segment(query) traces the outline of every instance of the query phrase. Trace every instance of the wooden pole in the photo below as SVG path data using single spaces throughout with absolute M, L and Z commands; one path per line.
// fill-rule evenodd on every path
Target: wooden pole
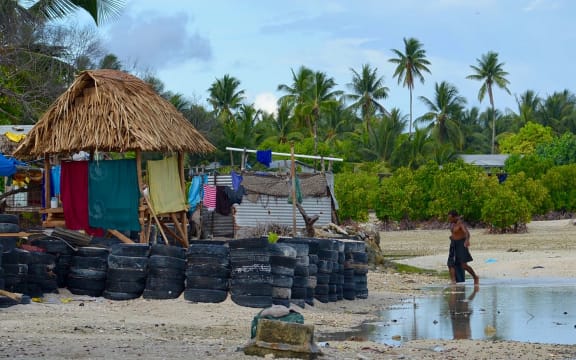
M 139 193 L 143 196 L 144 185 L 142 175 L 142 163 L 141 165 L 142 159 L 140 149 L 136 149 L 136 156 L 137 174 L 137 178 L 139 190 Z M 149 238 L 145 235 L 150 232 L 145 230 L 146 226 L 152 226 L 150 221 L 147 225 L 145 220 L 146 216 L 145 216 L 148 209 L 144 209 L 142 216 L 139 216 L 139 220 L 141 228 L 140 237 L 140 243 L 149 243 Z M 139 201 L 139 204 L 143 201 Z
M 297 230 L 296 223 L 296 188 L 295 167 L 294 146 L 294 142 L 291 142 L 291 180 L 292 184 L 291 188 L 292 188 L 291 194 L 292 200 L 292 226 L 293 228 L 292 233 L 295 238 Z
M 50 208 L 51 196 L 51 170 L 50 155 L 48 154 L 44 154 L 44 177 L 45 195 L 44 193 L 45 201 L 45 208 Z
M 184 199 L 186 204 L 187 204 L 186 184 L 185 177 L 184 166 L 184 162 L 185 154 L 182 152 L 178 152 L 178 161 L 180 176 L 180 180 Z M 184 243 L 187 248 L 188 238 L 188 220 L 187 215 L 188 205 L 180 218 L 180 223 L 179 221 L 181 231 L 181 235 L 183 238 Z

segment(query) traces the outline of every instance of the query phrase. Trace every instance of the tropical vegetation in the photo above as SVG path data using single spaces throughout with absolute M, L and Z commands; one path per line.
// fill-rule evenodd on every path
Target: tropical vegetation
M 432 94 L 414 96 L 416 82 L 424 82 L 424 74 L 432 80 L 433 66 L 427 57 L 424 44 L 414 38 L 404 38 L 404 48 L 391 50 L 389 61 L 396 65 L 392 74 L 381 73 L 377 64 L 364 63 L 359 69 L 350 68 L 350 83 L 338 84 L 330 74 L 303 66 L 286 70 L 287 82 L 276 87 L 280 95 L 275 113 L 268 113 L 249 103 L 241 80 L 232 74 L 223 74 L 208 85 L 205 99 L 191 99 L 185 94 L 172 92 L 152 73 L 136 73 L 172 104 L 220 150 L 206 157 L 191 155 L 187 158 L 192 166 L 217 161 L 224 165 L 239 164 L 238 160 L 224 150 L 227 146 L 288 152 L 292 143 L 297 153 L 345 158 L 345 162 L 333 164 L 340 206 L 339 219 L 363 220 L 372 209 L 381 220 L 408 223 L 421 220 L 442 219 L 449 209 L 456 208 L 471 222 L 482 222 L 499 229 L 515 228 L 536 215 L 543 215 L 552 210 L 569 213 L 575 211 L 576 146 L 576 95 L 566 88 L 543 97 L 529 89 L 516 97 L 517 109 L 497 109 L 494 97 L 494 87 L 509 93 L 508 72 L 498 53 L 489 51 L 476 60 L 468 79 L 482 82 L 477 95 L 481 102 L 487 95 L 490 106 L 486 108 L 470 107 L 455 85 L 437 78 Z M 102 68 L 130 71 L 117 57 L 102 48 L 95 33 L 85 29 L 59 27 L 51 23 L 49 19 L 66 15 L 80 7 L 86 9 L 98 24 L 121 9 L 122 1 L 36 1 L 32 7 L 23 7 L 19 1 L 11 0 L 1 2 L 0 18 L 3 28 L 0 39 L 0 124 L 34 124 L 44 111 L 71 83 L 77 73 L 85 69 Z M 458 154 L 487 154 L 510 153 L 504 170 L 509 177 L 503 183 L 494 168 L 489 171 L 459 162 Z M 385 75 L 390 75 L 409 91 L 410 109 L 403 109 L 387 101 L 392 90 L 385 81 Z M 413 114 L 413 97 L 426 107 L 423 114 Z M 310 164 L 320 170 L 320 164 L 310 160 Z M 343 84 L 347 91 L 339 90 Z

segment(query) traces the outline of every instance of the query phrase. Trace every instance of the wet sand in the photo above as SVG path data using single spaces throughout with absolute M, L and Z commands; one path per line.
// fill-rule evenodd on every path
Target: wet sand
M 43 302 L 0 309 L 0 358 L 53 359 L 257 359 L 238 351 L 250 339 L 250 322 L 259 310 L 236 305 L 229 299 L 219 304 L 197 304 L 186 302 L 182 297 L 174 300 L 151 300 L 139 299 L 122 302 L 73 295 L 62 289 L 60 293 L 46 295 Z M 576 278 L 576 227 L 568 220 L 530 223 L 528 234 L 508 235 L 489 235 L 480 230 L 472 230 L 472 254 L 475 259 L 471 264 L 482 278 L 547 276 Z M 346 341 L 330 342 L 329 346 L 322 349 L 327 359 L 576 359 L 576 345 L 561 345 L 499 341 L 457 340 L 421 340 L 409 341 L 397 347 L 351 338 Z M 365 321 L 374 320 L 376 313 L 405 299 L 423 296 L 425 287 L 434 284 L 448 284 L 448 278 L 422 274 L 399 274 L 389 269 L 373 269 L 368 273 L 369 298 L 365 300 L 341 301 L 295 309 L 303 314 L 306 323 L 314 325 L 316 336 L 351 329 Z M 406 255 L 402 262 L 425 268 L 444 270 L 448 244 L 448 232 L 442 230 L 426 231 L 382 232 L 380 245 L 384 254 Z

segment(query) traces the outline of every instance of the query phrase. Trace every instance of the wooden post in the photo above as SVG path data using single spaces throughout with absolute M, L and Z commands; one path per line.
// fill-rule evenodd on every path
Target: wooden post
M 136 149 L 136 156 L 137 174 L 137 178 L 139 190 L 139 194 L 143 197 L 142 193 L 143 189 L 143 184 L 144 186 L 142 175 L 142 163 L 141 165 L 142 159 L 140 149 Z M 145 216 L 149 209 L 147 208 L 149 206 L 146 202 L 145 205 L 144 216 L 139 216 L 139 221 L 141 226 L 140 239 L 140 243 L 148 243 L 150 238 L 145 235 L 148 233 L 148 231 L 145 231 L 146 225 Z M 141 198 L 139 201 L 139 205 L 143 203 Z M 151 220 L 148 225 L 151 226 Z
M 185 157 L 183 152 L 178 152 L 178 161 L 180 176 L 180 180 L 184 198 L 187 205 L 186 183 L 185 181 L 184 162 L 184 157 Z M 180 221 L 181 229 L 181 233 L 185 244 L 189 243 L 188 242 L 188 222 L 186 214 L 188 209 L 188 204 L 185 210 L 182 215 Z
M 45 208 L 50 208 L 51 196 L 51 168 L 50 155 L 46 153 L 44 155 L 44 183 L 45 189 L 44 193 L 45 201 Z
M 297 232 L 296 221 L 296 181 L 295 174 L 296 176 L 295 167 L 294 144 L 294 142 L 291 142 L 291 176 L 292 188 L 291 192 L 292 202 L 292 213 L 293 217 L 292 222 L 293 231 L 292 232 L 294 237 L 295 237 Z

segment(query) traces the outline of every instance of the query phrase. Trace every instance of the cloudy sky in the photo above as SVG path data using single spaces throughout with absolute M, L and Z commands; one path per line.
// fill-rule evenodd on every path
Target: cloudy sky
M 469 65 L 476 65 L 478 58 L 489 51 L 496 51 L 509 76 L 511 95 L 497 90 L 495 94 L 496 107 L 502 110 L 516 108 L 515 96 L 529 89 L 543 96 L 567 89 L 575 92 L 576 68 L 574 61 L 576 54 L 576 0 L 404 0 L 400 1 L 378 0 L 222 0 L 200 1 L 178 0 L 128 0 L 128 5 L 119 19 L 99 28 L 107 49 L 118 56 L 125 64 L 136 64 L 140 70 L 150 70 L 164 82 L 167 89 L 204 103 L 208 95 L 207 90 L 214 81 L 228 73 L 241 81 L 240 88 L 246 91 L 247 101 L 265 109 L 271 109 L 277 98 L 283 94 L 277 91 L 278 84 L 291 84 L 291 69 L 295 71 L 302 65 L 333 77 L 342 91 L 352 79 L 351 68 L 359 70 L 364 63 L 377 68 L 390 90 L 390 97 L 383 102 L 387 108 L 399 107 L 405 115 L 409 113 L 409 92 L 392 77 L 394 66 L 387 61 L 393 56 L 391 49 L 403 50 L 403 38 L 415 37 L 422 42 L 432 66 L 424 84 L 416 83 L 415 96 L 433 97 L 435 83 L 445 81 L 455 85 L 471 106 L 488 107 L 487 98 L 481 105 L 477 99 L 480 82 L 465 79 L 472 71 Z M 417 98 L 414 105 L 415 116 L 422 114 L 425 109 Z

